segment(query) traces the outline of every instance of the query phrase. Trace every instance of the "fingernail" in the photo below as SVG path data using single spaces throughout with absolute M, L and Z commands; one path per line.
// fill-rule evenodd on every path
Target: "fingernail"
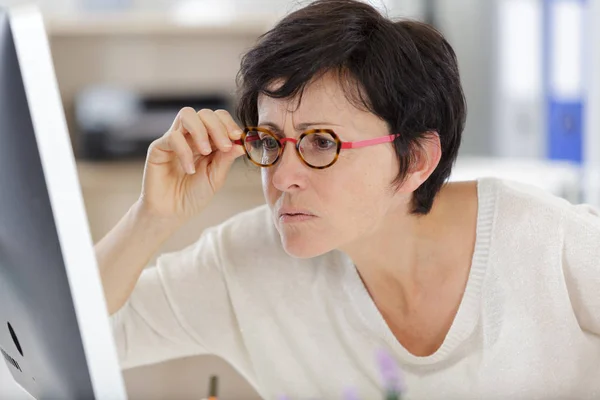
M 241 138 L 241 137 L 243 133 L 241 130 L 235 130 L 232 135 L 233 135 L 234 140 L 235 139 L 237 139 Z
M 224 141 L 222 144 L 223 147 L 227 149 L 231 149 L 232 147 L 232 143 L 229 141 Z
M 195 174 L 196 170 L 195 172 L 195 165 L 193 163 L 189 163 L 187 167 L 187 170 L 188 174 Z
M 206 143 L 203 143 L 201 146 L 202 153 L 206 155 L 211 153 L 212 150 L 210 144 Z

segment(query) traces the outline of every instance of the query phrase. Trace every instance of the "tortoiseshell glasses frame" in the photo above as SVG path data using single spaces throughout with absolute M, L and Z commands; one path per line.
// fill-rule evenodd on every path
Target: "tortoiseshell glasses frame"
M 243 132 L 241 139 L 233 141 L 238 145 L 242 145 L 249 160 L 254 164 L 262 168 L 274 166 L 282 155 L 287 141 L 293 143 L 297 154 L 304 164 L 311 168 L 318 169 L 324 169 L 333 165 L 338 159 L 341 150 L 362 148 L 380 144 L 393 142 L 400 134 L 393 134 L 366 140 L 348 142 L 340 140 L 336 133 L 330 129 L 313 129 L 303 132 L 297 139 L 293 138 L 280 138 L 268 129 L 260 127 L 246 127 Z M 328 155 L 327 162 L 323 165 L 315 165 L 310 163 L 303 154 L 302 144 L 306 142 L 307 138 L 315 137 L 310 135 L 322 135 L 316 137 L 321 138 L 332 139 L 335 145 L 335 154 Z M 251 154 L 252 147 L 252 143 L 258 140 L 265 141 L 265 134 L 270 140 L 270 144 L 277 144 L 277 153 L 274 159 L 267 162 L 261 162 L 254 159 Z M 252 133 L 258 133 L 264 135 L 261 137 L 250 137 Z M 327 149 L 328 152 L 333 149 Z

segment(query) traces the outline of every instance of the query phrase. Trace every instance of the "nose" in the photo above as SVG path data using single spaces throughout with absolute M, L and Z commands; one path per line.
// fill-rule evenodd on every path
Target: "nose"
M 273 169 L 272 182 L 274 187 L 281 192 L 288 192 L 299 191 L 306 187 L 307 179 L 306 175 L 308 167 L 303 163 L 296 152 L 295 145 L 293 141 L 285 141 L 283 144 L 283 151 L 281 156 L 277 163 L 271 167 Z

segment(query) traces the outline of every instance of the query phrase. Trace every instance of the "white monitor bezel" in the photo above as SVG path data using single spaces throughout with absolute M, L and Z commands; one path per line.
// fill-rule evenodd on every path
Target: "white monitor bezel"
M 52 209 L 83 345 L 95 398 L 101 400 L 126 399 L 126 393 L 105 301 L 75 162 L 44 23 L 41 13 L 36 6 L 9 7 L 8 13 L 18 59 Z

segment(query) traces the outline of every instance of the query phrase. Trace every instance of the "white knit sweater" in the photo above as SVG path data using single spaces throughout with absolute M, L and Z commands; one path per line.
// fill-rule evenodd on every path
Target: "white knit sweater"
M 600 217 L 596 211 L 583 205 L 576 206 L 531 187 L 490 178 L 478 180 L 479 203 L 476 244 L 469 279 L 458 313 L 441 348 L 430 357 L 413 356 L 397 342 L 364 287 L 349 257 L 336 251 L 308 260 L 292 259 L 283 250 L 266 206 L 238 215 L 219 226 L 207 230 L 195 244 L 179 252 L 160 256 L 156 267 L 145 270 L 129 302 L 111 318 L 123 368 L 179 357 L 209 353 L 223 357 L 241 372 L 264 398 L 273 399 L 284 393 L 293 399 L 341 399 L 345 389 L 353 386 L 364 400 L 382 399 L 380 376 L 375 359 L 376 350 L 386 348 L 396 359 L 402 369 L 406 399 L 555 399 L 600 398 Z

